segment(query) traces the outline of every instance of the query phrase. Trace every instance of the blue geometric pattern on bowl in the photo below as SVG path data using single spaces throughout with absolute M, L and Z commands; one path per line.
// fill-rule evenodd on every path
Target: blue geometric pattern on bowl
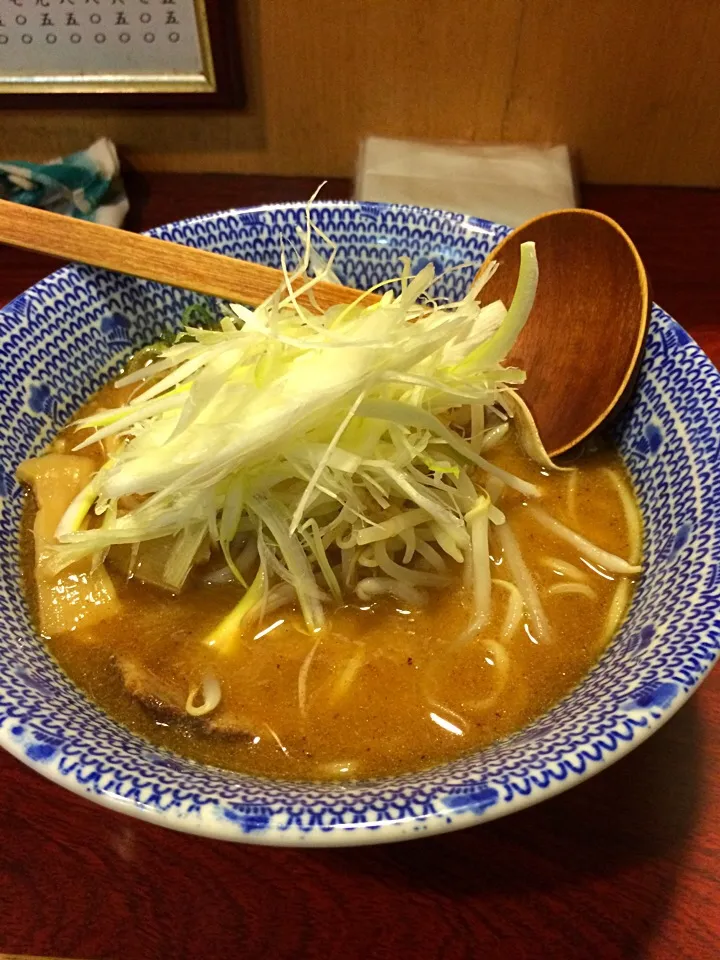
M 665 721 L 687 698 L 716 660 L 720 646 L 720 529 L 718 465 L 720 461 L 720 375 L 687 334 L 657 306 L 653 308 L 647 346 L 634 398 L 617 427 L 617 439 L 632 475 L 643 512 L 645 531 L 644 573 L 625 624 L 597 666 L 572 694 L 525 730 L 483 752 L 425 772 L 395 778 L 340 785 L 273 782 L 205 767 L 154 747 L 108 718 L 69 682 L 34 635 L 21 591 L 17 544 L 22 496 L 13 474 L 19 461 L 35 452 L 120 365 L 130 351 L 157 338 L 175 325 L 184 307 L 198 299 L 191 294 L 75 264 L 57 271 L 0 312 L 0 546 L 4 560 L 0 572 L 0 742 L 16 756 L 59 784 L 123 812 L 196 834 L 271 844 L 350 844 L 396 840 L 470 825 L 498 817 L 566 789 L 623 755 Z M 338 244 L 338 273 L 345 282 L 363 288 L 395 273 L 401 256 L 453 270 L 436 281 L 436 295 L 455 298 L 467 288 L 475 266 L 507 232 L 506 228 L 457 214 L 372 203 L 317 203 L 315 220 Z M 303 217 L 302 204 L 229 211 L 159 228 L 156 236 L 278 266 L 281 240 L 291 250 Z

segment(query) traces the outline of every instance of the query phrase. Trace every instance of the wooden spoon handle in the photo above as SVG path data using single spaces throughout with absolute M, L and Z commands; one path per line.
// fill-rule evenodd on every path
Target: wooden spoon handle
M 285 281 L 281 270 L 186 246 L 6 201 L 0 200 L 0 242 L 150 280 L 235 302 L 257 307 Z M 312 288 L 316 302 L 323 311 L 336 304 L 353 303 L 362 291 L 321 280 Z M 381 299 L 377 294 L 366 294 L 363 304 L 369 305 Z

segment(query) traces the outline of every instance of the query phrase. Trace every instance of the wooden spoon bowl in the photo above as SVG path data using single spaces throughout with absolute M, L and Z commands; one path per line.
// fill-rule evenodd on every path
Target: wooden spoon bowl
M 526 325 L 511 352 L 508 362 L 529 372 L 520 393 L 533 414 L 546 449 L 553 457 L 567 450 L 586 437 L 623 404 L 632 387 L 647 328 L 649 309 L 648 283 L 643 264 L 631 240 L 617 223 L 601 213 L 580 209 L 567 209 L 544 214 L 518 227 L 493 250 L 483 269 L 493 260 L 501 264 L 481 293 L 484 304 L 500 298 L 508 307 L 517 282 L 521 242 L 535 240 L 539 265 L 539 282 L 533 310 Z

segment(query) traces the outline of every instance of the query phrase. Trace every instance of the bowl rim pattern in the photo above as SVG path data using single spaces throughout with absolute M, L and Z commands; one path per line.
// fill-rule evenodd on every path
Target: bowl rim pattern
M 668 490 L 668 470 L 697 494 L 690 513 L 674 512 L 672 536 L 652 545 L 650 559 L 671 584 L 673 562 L 689 564 L 685 617 L 673 609 L 670 626 L 647 619 L 652 602 L 639 589 L 628 622 L 585 680 L 552 710 L 509 739 L 460 761 L 410 775 L 345 785 L 271 781 L 237 775 L 202 766 L 147 744 L 104 716 L 67 681 L 46 654 L 55 675 L 48 680 L 36 668 L 3 663 L 8 653 L 0 647 L 0 746 L 55 783 L 110 808 L 167 827 L 209 837 L 273 845 L 328 846 L 398 841 L 468 827 L 522 809 L 576 785 L 630 752 L 670 718 L 703 680 L 720 652 L 720 529 L 718 479 L 703 467 L 720 454 L 720 417 L 700 416 L 682 390 L 690 383 L 720 409 L 720 374 L 684 330 L 655 305 L 636 399 L 617 427 L 621 449 L 635 478 L 657 474 L 657 481 L 639 493 L 644 509 L 655 510 L 652 498 Z M 400 224 L 424 256 L 434 256 L 443 243 L 452 251 L 473 242 L 481 257 L 505 235 L 507 228 L 477 218 L 411 206 L 345 201 L 317 202 L 314 212 L 353 238 L 358 219 L 370 218 L 372 233 Z M 149 231 L 152 235 L 203 243 L 205 227 L 215 229 L 220 243 L 234 243 L 233 229 L 270 231 L 295 221 L 306 205 L 288 202 L 235 209 L 190 218 Z M 11 341 L 31 300 L 43 319 L 43 306 L 64 296 L 64 285 L 108 275 L 72 264 L 57 270 L 0 310 L 0 343 L 5 323 Z M 56 723 L 32 698 L 48 688 L 64 705 L 81 703 L 93 723 L 102 723 L 132 744 L 114 767 L 107 743 L 88 744 L 75 734 L 68 736 L 61 709 Z M 606 670 L 608 654 L 620 645 L 630 667 L 630 680 L 616 693 L 596 682 L 603 706 L 589 726 L 570 716 L 568 736 L 553 744 L 554 723 L 565 723 L 563 710 Z M 4 647 L 6 624 L 12 623 L 15 642 L 36 642 L 36 638 L 17 639 L 24 629 L 4 581 L 0 589 L 0 628 Z M 109 328 L 117 340 L 93 375 L 98 386 L 113 368 L 112 353 L 126 348 L 122 329 Z M 47 396 L 29 396 L 32 413 L 43 414 L 46 435 L 53 429 Z M 0 499 L 10 500 L 10 473 L 5 462 L 0 462 Z M 668 451 L 675 437 L 685 438 L 687 450 L 672 457 Z M 636 607 L 643 609 L 643 621 L 630 624 Z M 705 525 L 699 523 L 702 506 L 711 508 Z M 4 374 L 0 373 L 0 398 L 5 402 Z M 117 289 L 137 281 L 120 277 Z M 24 407 L 17 423 L 28 425 Z M 90 322 L 104 324 L 106 319 L 91 316 Z M 691 543 L 694 534 L 705 553 Z M 366 238 L 352 240 L 362 248 Z

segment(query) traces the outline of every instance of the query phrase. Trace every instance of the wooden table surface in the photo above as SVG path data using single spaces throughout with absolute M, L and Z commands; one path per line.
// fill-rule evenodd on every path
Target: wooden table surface
M 174 958 L 268 958 L 493 960 L 650 958 L 654 960 L 708 960 L 720 956 L 720 671 L 715 671 L 688 705 L 646 744 L 595 779 L 528 811 L 464 832 L 387 847 L 320 851 L 297 851 L 226 844 L 182 835 L 115 814 L 58 788 L 0 751 L 0 953 L 84 958 Z M 720 365 L 720 192 L 668 188 L 588 187 L 583 202 L 615 217 L 635 240 L 651 277 L 655 298 L 677 318 Z M 309 197 L 315 180 L 176 175 L 132 180 L 135 203 L 132 225 L 145 227 L 218 208 Z M 55 267 L 54 261 L 0 248 L 0 305 Z M 326 197 L 347 197 L 350 184 L 334 180 L 325 190 Z

